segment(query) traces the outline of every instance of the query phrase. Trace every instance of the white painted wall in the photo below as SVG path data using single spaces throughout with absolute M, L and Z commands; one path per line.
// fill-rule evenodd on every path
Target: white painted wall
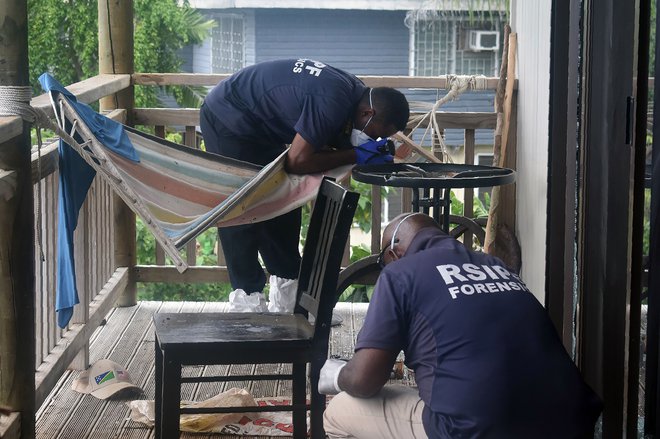
M 551 11 L 552 0 L 511 0 L 511 20 L 512 32 L 518 33 L 517 76 L 519 85 L 518 89 L 517 170 L 517 206 L 516 225 L 517 233 L 522 249 L 522 278 L 540 301 L 544 304 L 545 292 L 545 277 L 548 155 L 549 91 Z

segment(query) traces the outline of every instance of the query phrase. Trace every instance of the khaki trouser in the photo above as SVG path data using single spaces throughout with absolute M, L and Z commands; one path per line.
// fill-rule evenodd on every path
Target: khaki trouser
M 356 398 L 342 392 L 334 397 L 329 404 L 324 414 L 324 427 L 328 438 L 385 439 L 418 439 L 427 438 L 422 422 L 422 413 L 425 403 L 420 399 L 417 389 L 400 385 L 388 385 L 372 398 Z

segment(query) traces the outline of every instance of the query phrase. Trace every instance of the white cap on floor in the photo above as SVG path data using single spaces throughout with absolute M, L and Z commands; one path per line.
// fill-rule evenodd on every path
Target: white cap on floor
M 72 389 L 78 392 L 87 394 L 88 393 L 100 399 L 106 399 L 123 389 L 131 388 L 138 390 L 140 387 L 132 383 L 129 373 L 120 365 L 110 360 L 102 359 L 96 362 L 89 368 L 81 373 L 77 379 L 72 383 Z

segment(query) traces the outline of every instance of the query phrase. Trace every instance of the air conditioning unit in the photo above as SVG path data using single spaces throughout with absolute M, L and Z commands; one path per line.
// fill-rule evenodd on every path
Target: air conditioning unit
M 469 49 L 473 51 L 495 51 L 499 49 L 500 34 L 499 31 L 494 31 L 472 30 L 469 35 Z

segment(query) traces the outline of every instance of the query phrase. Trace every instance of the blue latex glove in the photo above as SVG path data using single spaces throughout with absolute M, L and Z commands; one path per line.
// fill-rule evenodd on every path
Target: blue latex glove
M 355 148 L 357 157 L 357 164 L 384 164 L 393 162 L 393 156 L 389 153 L 389 149 L 387 145 L 388 138 L 377 140 L 371 140 Z

